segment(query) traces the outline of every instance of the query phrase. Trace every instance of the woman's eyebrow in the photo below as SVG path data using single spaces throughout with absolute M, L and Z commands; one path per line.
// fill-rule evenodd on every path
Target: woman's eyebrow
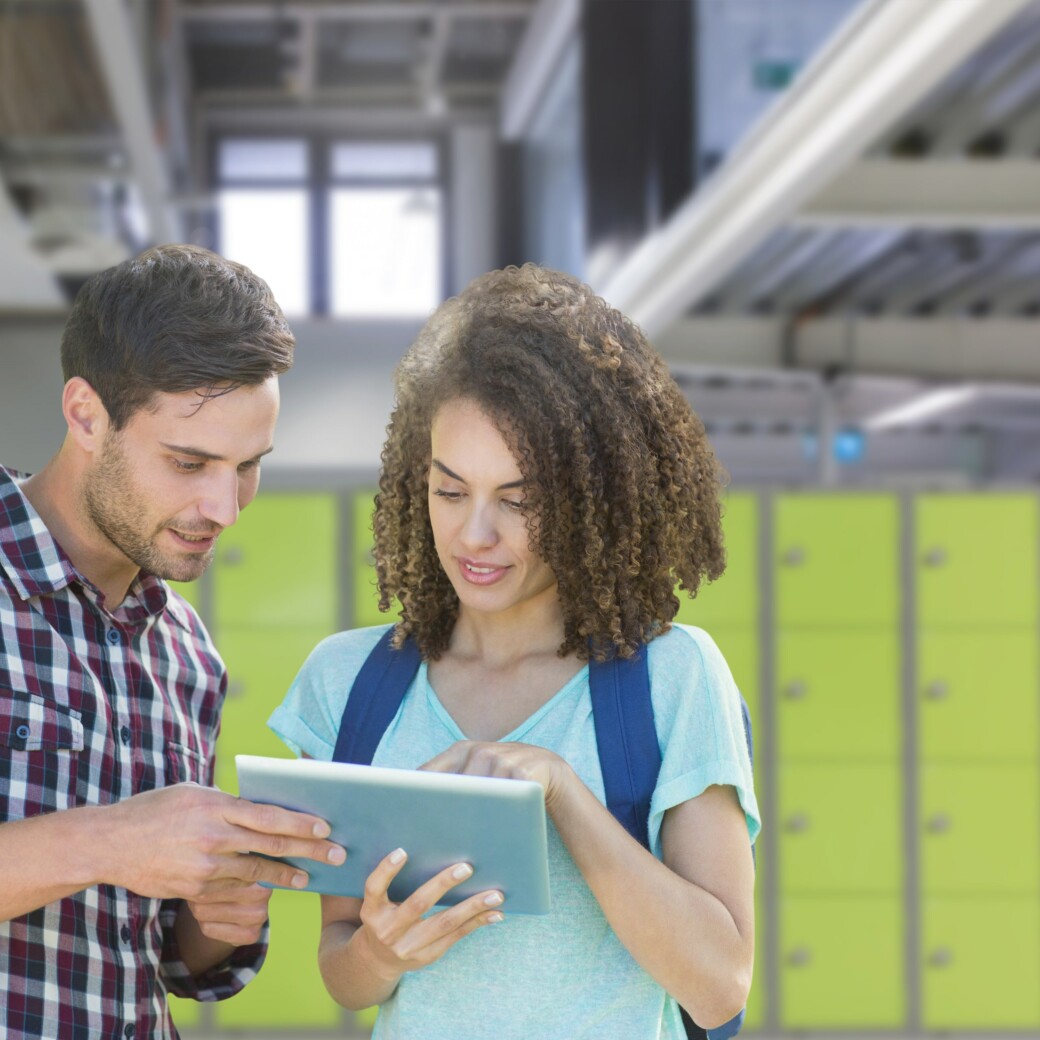
M 451 470 L 437 459 L 431 459 L 431 465 L 447 476 L 462 483 L 468 483 L 465 479 Z M 523 488 L 527 485 L 527 481 L 522 478 L 518 480 L 506 483 L 498 486 L 497 490 L 507 490 Z

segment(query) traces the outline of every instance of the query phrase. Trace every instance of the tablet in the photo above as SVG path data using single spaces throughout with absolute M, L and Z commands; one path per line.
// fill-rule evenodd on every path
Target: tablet
M 443 905 L 451 905 L 479 892 L 497 888 L 505 894 L 503 909 L 508 913 L 544 914 L 550 910 L 544 789 L 536 782 L 298 759 L 236 755 L 240 795 L 249 800 L 311 813 L 328 821 L 333 829 L 330 840 L 346 847 L 348 860 L 340 867 L 305 859 L 285 859 L 309 873 L 308 891 L 361 898 L 368 875 L 383 858 L 399 846 L 407 852 L 408 860 L 389 888 L 390 899 L 399 902 L 443 868 L 459 862 L 469 862 L 475 873 L 444 895 Z

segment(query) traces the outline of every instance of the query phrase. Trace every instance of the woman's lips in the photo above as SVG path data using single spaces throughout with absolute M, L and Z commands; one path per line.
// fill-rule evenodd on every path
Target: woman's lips
M 481 586 L 487 586 L 498 582 L 507 573 L 507 567 L 485 562 L 468 560 L 463 558 L 458 558 L 459 570 L 464 580 L 471 584 Z

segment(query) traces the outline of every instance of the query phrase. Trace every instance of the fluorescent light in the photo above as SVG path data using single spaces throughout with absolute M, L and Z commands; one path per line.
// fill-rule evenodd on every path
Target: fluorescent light
M 978 387 L 967 386 L 935 390 L 920 395 L 902 404 L 878 413 L 863 423 L 865 429 L 873 431 L 881 430 L 922 420 L 964 404 L 978 396 Z

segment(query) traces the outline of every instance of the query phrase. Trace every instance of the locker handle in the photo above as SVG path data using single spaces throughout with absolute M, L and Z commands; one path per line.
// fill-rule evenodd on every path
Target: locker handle
M 785 821 L 785 830 L 791 833 L 802 833 L 808 830 L 810 826 L 810 819 L 806 813 L 796 813 Z
M 937 680 L 928 684 L 925 689 L 925 697 L 930 700 L 945 700 L 949 695 L 949 686 L 944 680 Z
M 781 558 L 783 563 L 789 566 L 800 566 L 805 562 L 806 554 L 805 549 L 799 546 L 795 546 L 788 549 L 783 553 Z
M 937 968 L 945 968 L 952 964 L 954 958 L 953 951 L 947 947 L 940 947 L 929 954 L 928 961 L 929 966 Z
M 803 699 L 807 695 L 808 689 L 807 684 L 801 679 L 794 679 L 784 687 L 784 694 L 788 699 L 795 700 Z
M 944 565 L 948 559 L 947 551 L 943 548 L 938 546 L 930 549 L 925 552 L 922 557 L 922 561 L 925 566 L 936 567 Z
M 946 813 L 937 813 L 928 819 L 926 826 L 928 831 L 935 834 L 940 834 L 948 832 L 952 826 L 952 820 Z
M 244 552 L 241 546 L 230 546 L 221 554 L 220 561 L 223 565 L 230 566 L 238 566 L 244 561 Z
M 812 957 L 812 951 L 807 947 L 802 946 L 795 948 L 788 953 L 786 959 L 788 964 L 793 967 L 803 967 L 811 963 Z

